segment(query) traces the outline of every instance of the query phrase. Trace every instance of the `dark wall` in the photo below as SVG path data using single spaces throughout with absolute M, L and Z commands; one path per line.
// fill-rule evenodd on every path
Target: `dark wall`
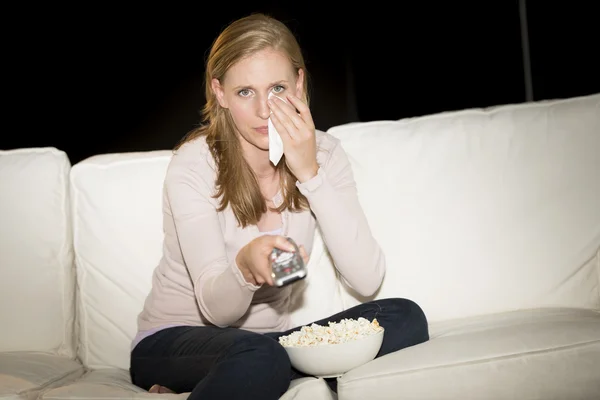
M 6 127 L 1 135 L 0 148 L 54 146 L 67 151 L 73 163 L 97 153 L 167 149 L 198 123 L 198 113 L 204 101 L 203 87 L 204 57 L 216 35 L 229 21 L 254 11 L 264 11 L 285 21 L 297 35 L 304 50 L 311 81 L 312 111 L 317 127 L 322 130 L 347 122 L 402 118 L 445 111 L 527 101 L 525 88 L 518 2 L 473 2 L 468 6 L 437 2 L 392 3 L 368 2 L 370 9 L 336 7 L 329 11 L 305 4 L 262 1 L 249 6 L 232 6 L 228 3 L 220 3 L 208 9 L 204 6 L 145 5 L 139 8 L 86 4 L 80 8 L 52 8 L 15 9 L 6 15 L 15 25 L 6 38 L 4 84 Z M 597 59 L 600 20 L 592 10 L 592 2 L 566 2 L 528 1 L 527 7 L 534 100 L 569 97 L 600 92 L 600 63 Z

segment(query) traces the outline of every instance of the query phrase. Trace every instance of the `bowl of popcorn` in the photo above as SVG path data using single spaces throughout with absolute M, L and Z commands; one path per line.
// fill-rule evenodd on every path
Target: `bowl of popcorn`
M 383 341 L 384 328 L 378 324 L 377 318 L 372 321 L 361 317 L 357 319 L 344 319 L 339 322 L 329 322 L 327 326 L 315 324 L 303 326 L 298 330 L 279 338 L 279 342 L 287 352 L 293 367 L 299 371 L 312 376 L 324 378 L 338 377 L 349 371 L 374 359 L 379 351 Z

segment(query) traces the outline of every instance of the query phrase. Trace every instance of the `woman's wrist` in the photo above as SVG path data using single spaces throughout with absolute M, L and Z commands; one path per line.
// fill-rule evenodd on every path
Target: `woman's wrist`
M 317 175 L 319 167 L 315 160 L 314 165 L 309 168 L 304 172 L 296 176 L 296 177 L 300 183 L 303 183 L 313 178 Z

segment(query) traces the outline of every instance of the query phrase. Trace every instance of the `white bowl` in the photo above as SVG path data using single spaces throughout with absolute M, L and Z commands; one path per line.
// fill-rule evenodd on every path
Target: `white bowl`
M 373 360 L 379 351 L 383 342 L 384 330 L 367 336 L 363 338 L 339 344 L 328 344 L 313 346 L 291 347 L 285 347 L 293 367 L 299 371 L 312 376 L 324 378 L 329 378 L 338 377 L 351 370 L 368 362 Z

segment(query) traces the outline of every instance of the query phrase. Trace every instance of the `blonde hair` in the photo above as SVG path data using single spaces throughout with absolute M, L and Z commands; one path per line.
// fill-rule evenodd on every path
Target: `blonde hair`
M 295 72 L 302 68 L 305 77 L 304 82 L 303 99 L 308 105 L 308 77 L 303 56 L 299 45 L 293 34 L 285 24 L 265 14 L 256 13 L 235 21 L 225 28 L 214 41 L 207 59 L 205 75 L 205 90 L 206 102 L 201 112 L 202 124 L 188 133 L 174 149 L 178 149 L 185 143 L 204 135 L 217 167 L 216 192 L 213 196 L 221 199 L 218 210 L 223 211 L 229 204 L 239 224 L 243 227 L 257 224 L 262 216 L 267 210 L 267 204 L 261 192 L 256 176 L 244 158 L 235 125 L 228 109 L 222 108 L 219 104 L 209 82 L 216 78 L 221 82 L 227 71 L 240 60 L 264 49 L 272 49 L 286 54 Z M 285 163 L 285 155 L 277 165 L 283 197 L 283 203 L 273 211 L 281 212 L 287 209 L 292 212 L 308 209 L 308 202 L 295 185 L 296 179 Z

